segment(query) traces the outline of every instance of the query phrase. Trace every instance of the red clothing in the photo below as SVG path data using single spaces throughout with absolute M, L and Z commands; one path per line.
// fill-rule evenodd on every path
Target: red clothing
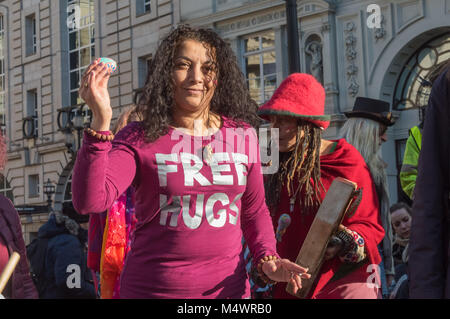
M 29 267 L 26 253 L 26 249 L 22 233 L 20 219 L 18 214 L 11 201 L 3 195 L 0 195 L 0 236 L 7 247 L 9 255 L 15 252 L 19 253 L 21 257 L 8 283 L 11 289 L 11 293 L 8 297 L 12 299 L 34 299 L 38 298 L 38 294 L 30 275 Z
M 0 235 L 0 273 L 2 272 L 7 263 L 9 259 L 9 254 L 8 249 L 5 242 L 4 241 Z
M 362 201 L 353 216 L 345 217 L 342 224 L 351 230 L 356 231 L 365 241 L 366 252 L 368 256 L 368 264 L 379 264 L 381 260 L 377 247 L 385 235 L 381 224 L 378 212 L 378 200 L 374 184 L 371 178 L 368 168 L 359 152 L 343 139 L 339 139 L 334 152 L 320 157 L 321 173 L 321 181 L 327 191 L 335 177 L 341 177 L 357 183 L 358 187 L 363 189 Z M 282 237 L 282 241 L 277 243 L 277 250 L 281 257 L 295 261 L 315 216 L 315 211 L 305 215 L 297 200 L 291 218 L 292 222 Z M 310 298 L 315 298 L 322 288 L 326 286 L 338 269 L 342 262 L 336 257 L 324 263 L 316 280 L 315 286 L 310 293 Z M 289 213 L 289 198 L 286 187 L 283 187 L 280 196 L 280 204 L 273 218 L 274 225 L 276 229 L 280 214 Z M 278 283 L 274 289 L 274 298 L 294 298 L 285 291 L 286 283 Z M 353 271 L 360 274 L 359 280 L 365 283 L 370 275 L 370 272 L 362 271 Z M 322 201 L 326 194 L 322 192 L 321 196 Z
M 5 241 L 0 234 L 0 274 L 2 273 L 5 267 L 9 260 L 9 253 L 8 248 Z M 11 292 L 11 281 L 9 280 L 2 293 L 5 298 L 10 298 Z
M 376 286 L 380 287 L 380 275 L 379 271 L 367 271 L 367 265 L 355 270 L 344 277 L 329 283 L 315 295 L 315 299 L 341 299 L 345 296 L 345 299 L 381 299 L 381 290 Z M 369 282 L 365 281 L 361 281 L 361 278 L 366 279 L 371 275 L 375 278 L 369 278 Z

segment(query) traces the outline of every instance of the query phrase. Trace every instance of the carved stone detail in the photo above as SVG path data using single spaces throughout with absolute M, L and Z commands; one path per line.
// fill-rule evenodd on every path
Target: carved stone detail
M 381 15 L 381 27 L 375 29 L 374 35 L 376 42 L 381 39 L 386 35 L 386 30 L 384 28 L 385 20 L 385 16 L 383 15 Z
M 320 42 L 316 41 L 312 41 L 307 44 L 307 45 L 305 49 L 305 53 L 309 56 L 311 57 L 309 68 L 309 72 L 321 83 L 323 83 L 323 66 L 322 49 L 322 45 Z
M 345 39 L 346 53 L 346 58 L 349 63 L 346 69 L 347 76 L 349 81 L 348 92 L 353 98 L 358 94 L 360 85 L 357 82 L 358 66 L 357 68 L 356 61 L 357 56 L 356 45 L 357 39 L 354 35 L 354 31 L 356 31 L 356 25 L 352 22 L 347 22 L 346 26 L 344 31 L 346 35 Z
M 234 22 L 221 25 L 218 26 L 218 31 L 222 34 L 250 27 L 269 22 L 280 20 L 284 18 L 286 13 L 285 10 L 279 11 L 271 12 L 256 16 L 239 20 Z

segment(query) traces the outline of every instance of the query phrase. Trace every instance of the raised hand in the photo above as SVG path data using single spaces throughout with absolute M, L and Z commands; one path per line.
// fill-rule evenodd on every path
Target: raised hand
M 82 77 L 80 84 L 79 95 L 86 103 L 91 110 L 93 115 L 91 124 L 91 128 L 96 131 L 109 131 L 112 115 L 112 111 L 110 103 L 110 98 L 107 86 L 110 75 L 110 71 L 106 65 L 102 63 L 99 63 L 100 59 L 97 59 L 89 65 Z

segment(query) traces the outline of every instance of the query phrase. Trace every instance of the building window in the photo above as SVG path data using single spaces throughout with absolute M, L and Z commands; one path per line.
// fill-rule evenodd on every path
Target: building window
M 145 57 L 140 57 L 137 59 L 138 69 L 138 80 L 137 84 L 138 88 L 134 90 L 133 102 L 134 104 L 138 104 L 139 98 L 143 91 L 143 90 L 148 78 L 148 70 L 150 69 L 150 65 L 152 61 L 152 60 L 151 56 L 147 56 Z
M 5 33 L 4 24 L 4 19 L 3 15 L 0 15 L 0 125 L 1 133 L 5 136 L 5 128 L 6 124 L 5 113 L 5 99 L 6 81 L 5 58 L 4 52 L 5 50 L 5 46 L 4 37 Z
M 26 42 L 26 56 L 28 56 L 36 54 L 37 50 L 37 42 L 36 23 L 36 19 L 34 14 L 33 14 L 26 17 L 25 20 Z
M 144 3 L 144 9 L 145 13 L 150 13 L 151 11 L 151 0 L 145 0 Z
M 39 175 L 35 174 L 37 175 L 29 175 L 28 178 L 28 196 L 29 198 L 34 197 L 38 197 L 40 196 L 40 192 Z
M 268 100 L 269 100 L 276 88 L 276 65 L 275 42 L 275 35 L 274 30 L 261 34 L 248 37 L 243 40 L 244 48 L 244 72 L 251 97 L 259 104 L 261 104 Z
M 38 96 L 37 91 L 38 90 L 35 89 L 27 91 L 27 116 L 28 118 L 32 118 L 34 120 L 28 125 L 33 125 L 33 129 L 26 130 L 28 131 L 26 132 L 31 132 L 34 137 L 38 136 L 39 125 L 38 116 Z
M 12 190 L 12 188 L 3 174 L 0 174 L 0 194 L 8 198 L 13 202 L 14 202 L 14 198 Z
M 68 3 L 68 12 L 71 9 L 78 11 L 79 17 L 75 23 L 68 24 L 69 46 L 69 59 L 70 81 L 69 87 L 70 101 L 70 105 L 75 105 L 83 102 L 79 96 L 78 92 L 80 79 L 86 69 L 93 60 L 95 56 L 95 25 L 94 0 L 70 0 Z
M 152 1 L 150 0 L 136 0 L 136 15 L 140 15 L 149 13 L 153 12 L 152 11 L 151 5 L 152 7 Z
M 397 82 L 394 95 L 393 108 L 399 110 L 404 110 L 423 107 L 427 105 L 431 89 L 431 84 L 428 79 L 431 72 L 433 72 L 438 65 L 449 58 L 450 46 L 450 35 L 446 34 L 434 39 L 424 45 L 412 55 L 404 66 L 401 72 Z
M 151 57 L 143 57 L 138 59 L 138 73 L 139 83 L 138 81 L 139 88 L 143 88 L 147 80 L 148 75 L 148 71 L 150 67 L 151 61 L 152 61 Z

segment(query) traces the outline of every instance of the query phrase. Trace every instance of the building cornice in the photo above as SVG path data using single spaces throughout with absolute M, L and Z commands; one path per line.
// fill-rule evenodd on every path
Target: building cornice
M 264 0 L 266 1 L 255 2 L 251 2 L 239 7 L 228 9 L 198 18 L 184 20 L 181 22 L 199 26 L 209 25 L 235 19 L 246 15 L 250 15 L 268 9 L 284 9 L 285 5 L 285 1 L 276 1 Z M 297 8 L 299 18 L 310 16 L 319 15 L 328 12 L 335 13 L 335 7 L 323 0 L 312 0 L 308 1 L 299 2 Z M 308 11 L 305 9 L 307 5 L 312 5 L 314 4 L 320 6 L 320 9 L 312 11 Z
M 271 8 L 284 7 L 286 1 L 274 1 L 266 0 L 256 3 L 249 3 L 242 6 L 225 10 L 218 12 L 205 16 L 198 18 L 182 20 L 183 23 L 188 23 L 192 25 L 203 25 L 212 24 L 236 18 L 243 15 L 255 13 L 263 10 Z

